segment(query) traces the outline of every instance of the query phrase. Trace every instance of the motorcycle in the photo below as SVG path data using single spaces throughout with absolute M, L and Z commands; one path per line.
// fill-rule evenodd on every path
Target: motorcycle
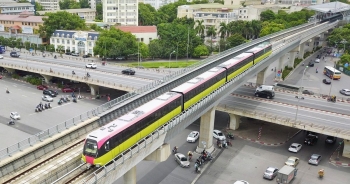
M 59 100 L 58 103 L 58 105 L 61 105 L 63 103 L 62 100 Z
M 63 102 L 67 102 L 65 98 L 62 97 L 61 100 Z
M 174 155 L 175 154 L 177 153 L 177 149 L 179 148 L 175 147 L 174 147 L 172 151 Z
M 324 175 L 324 169 L 322 169 L 318 171 L 319 178 L 321 178 L 322 179 Z
M 76 98 L 73 98 L 73 102 L 76 103 L 77 103 L 77 102 Z
M 234 137 L 232 133 L 231 134 L 230 132 L 227 136 L 227 138 L 232 139 L 233 141 Z
M 10 125 L 14 125 L 15 123 L 13 119 L 11 119 L 10 122 L 7 123 Z
M 65 97 L 65 100 L 68 102 L 71 100 L 67 97 Z
M 9 90 L 6 90 L 6 93 L 9 94 L 10 93 Z
M 52 108 L 51 107 L 50 103 L 46 104 L 48 105 L 48 108 Z
M 227 142 L 224 140 L 222 141 L 222 145 L 224 148 L 228 148 Z
M 328 101 L 335 103 L 336 101 L 336 97 L 332 96 L 333 97 L 328 97 L 327 100 Z
M 195 166 L 195 171 L 198 173 L 202 172 L 201 171 L 199 165 L 197 163 L 193 166 Z
M 221 150 L 222 146 L 222 145 L 221 141 L 218 140 L 217 143 L 217 145 Z
M 303 100 L 304 100 L 304 97 L 295 96 L 295 98 L 299 98 Z

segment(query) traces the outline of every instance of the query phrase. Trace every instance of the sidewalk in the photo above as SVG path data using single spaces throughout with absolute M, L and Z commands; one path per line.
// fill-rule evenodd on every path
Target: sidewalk
M 344 157 L 343 158 L 342 153 L 344 148 L 344 144 L 341 145 L 337 147 L 337 148 L 330 157 L 329 160 L 330 163 L 336 166 L 345 167 L 350 167 L 350 158 Z

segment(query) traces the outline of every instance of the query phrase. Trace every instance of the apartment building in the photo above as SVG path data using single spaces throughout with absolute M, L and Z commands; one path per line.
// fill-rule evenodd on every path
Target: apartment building
M 11 15 L 17 15 L 25 11 L 29 12 L 34 13 L 34 5 L 33 5 L 30 3 L 18 3 L 11 1 L 13 2 L 3 2 L 0 0 L 0 14 Z
M 95 19 L 96 14 L 96 10 L 95 9 L 85 8 L 83 9 L 71 9 L 61 10 L 45 11 L 39 11 L 37 12 L 41 15 L 45 15 L 45 13 L 50 12 L 55 13 L 59 11 L 67 11 L 69 13 L 78 15 L 81 19 L 83 19 L 87 21 L 94 21 Z
M 60 0 L 36 0 L 36 2 L 37 2 L 41 5 L 42 5 L 44 11 L 47 11 L 60 10 L 59 4 Z
M 102 0 L 89 0 L 88 3 L 89 1 L 90 8 L 95 10 L 96 8 L 96 6 L 99 2 L 100 4 Z
M 137 26 L 138 26 L 138 0 L 104 0 L 102 1 L 103 9 L 103 22 L 110 23 L 114 23 L 118 25 Z

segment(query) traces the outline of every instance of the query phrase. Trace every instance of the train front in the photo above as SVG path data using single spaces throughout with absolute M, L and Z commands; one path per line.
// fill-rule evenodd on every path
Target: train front
M 89 167 L 93 165 L 96 165 L 98 168 L 100 165 L 95 163 L 95 159 L 97 158 L 98 154 L 98 145 L 96 140 L 91 139 L 87 138 L 85 141 L 83 151 L 82 157 L 82 161 L 83 163 L 87 163 Z

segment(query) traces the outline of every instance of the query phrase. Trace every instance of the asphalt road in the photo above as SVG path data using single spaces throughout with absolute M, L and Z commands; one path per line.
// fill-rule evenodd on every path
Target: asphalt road
M 266 98 L 254 98 L 256 97 L 245 98 L 234 96 L 229 96 L 221 102 L 221 105 L 226 105 L 227 108 L 236 108 L 246 110 L 256 111 L 261 113 L 265 113 L 287 118 L 294 120 L 296 116 L 296 112 L 297 106 L 292 106 L 287 104 L 283 104 L 265 99 Z M 314 110 L 312 109 L 299 107 L 297 116 L 297 120 L 311 122 L 318 125 L 346 130 L 350 130 L 350 117 L 346 116 L 336 115 L 331 113 L 327 113 L 320 111 Z
M 117 67 L 113 65 L 102 66 L 98 65 L 96 69 L 86 69 L 84 63 L 79 63 L 72 61 L 66 61 L 69 63 L 75 63 L 75 66 L 72 66 L 64 64 L 53 64 L 45 62 L 31 61 L 26 62 L 25 58 L 20 57 L 19 59 L 17 58 L 6 57 L 0 61 L 0 63 L 14 64 L 18 66 L 25 67 L 33 68 L 44 71 L 49 72 L 50 68 L 55 72 L 58 72 L 66 76 L 73 77 L 72 72 L 74 70 L 76 74 L 73 76 L 80 78 L 76 80 L 85 81 L 82 79 L 86 76 L 86 72 L 89 72 L 90 78 L 108 83 L 114 84 L 131 87 L 136 89 L 153 82 L 155 80 L 159 80 L 163 78 L 167 73 L 162 73 L 154 72 L 151 70 L 137 69 L 136 74 L 131 76 L 127 75 L 121 74 L 121 70 L 126 68 Z M 108 70 L 118 71 L 115 73 L 109 73 L 105 71 L 102 71 L 98 68 L 108 68 Z
M 350 107 L 350 103 L 346 103 L 338 102 L 337 103 L 329 102 L 327 100 L 320 98 L 315 98 L 311 96 L 305 95 L 303 100 L 295 98 L 296 94 L 292 94 L 280 92 L 275 92 L 275 96 L 271 101 L 277 102 L 294 105 L 298 105 L 301 107 L 305 107 L 337 113 L 350 115 L 350 111 L 348 110 Z M 234 91 L 234 94 L 244 95 L 247 96 L 251 96 L 253 97 L 255 92 L 255 88 L 251 88 L 243 86 Z
M 92 100 L 86 99 L 78 100 L 78 103 L 69 102 L 62 105 L 61 106 L 57 105 L 58 97 L 54 97 L 54 102 L 51 103 L 52 109 L 37 113 L 35 111 L 35 107 L 41 102 L 42 92 L 41 90 L 37 90 L 35 86 L 25 83 L 15 81 L 7 78 L 0 79 L 0 91 L 1 89 L 0 95 L 0 149 L 7 147 L 25 139 L 32 135 L 62 123 L 66 120 L 68 120 L 104 103 L 105 103 L 105 99 L 101 100 Z M 16 125 L 8 125 L 10 112 L 17 111 L 21 116 L 21 120 L 16 121 Z M 6 88 L 10 89 L 10 94 L 5 93 Z M 62 95 L 59 91 L 59 96 Z
M 266 180 L 262 178 L 263 174 L 267 167 L 272 166 L 281 168 L 289 156 L 297 156 L 301 160 L 298 166 L 298 174 L 293 183 L 308 184 L 330 183 L 335 184 L 345 184 L 350 180 L 349 169 L 347 168 L 336 167 L 328 163 L 328 159 L 336 148 L 337 144 L 329 145 L 324 143 L 326 135 L 319 135 L 319 142 L 314 146 L 309 146 L 303 145 L 301 151 L 297 153 L 288 152 L 288 148 L 291 143 L 302 143 L 306 134 L 301 132 L 286 144 L 279 146 L 265 146 L 237 138 L 233 142 L 233 146 L 226 149 L 219 149 L 215 154 L 215 159 L 202 174 L 195 183 L 198 184 L 231 184 L 238 180 L 245 180 L 252 184 L 264 184 L 275 183 L 275 181 Z M 136 166 L 137 178 L 137 183 L 142 184 L 167 184 L 192 183 L 198 175 L 194 171 L 194 161 L 191 161 L 191 168 L 181 168 L 174 160 L 174 156 L 170 155 L 166 161 L 160 163 L 151 161 L 142 161 Z M 188 127 L 180 134 L 169 142 L 171 147 L 175 145 L 179 147 L 179 152 L 185 154 L 190 150 L 194 150 L 199 143 L 187 143 L 186 138 L 189 133 L 194 130 L 199 131 L 199 125 L 198 120 Z M 227 119 L 227 115 L 221 112 L 216 112 L 214 129 L 223 129 L 226 125 Z M 322 155 L 323 159 L 318 166 L 312 166 L 307 163 L 310 156 L 315 153 Z M 326 170 L 325 178 L 322 180 L 317 179 L 317 171 L 322 168 Z M 121 184 L 125 183 L 123 178 L 119 178 L 114 184 Z

